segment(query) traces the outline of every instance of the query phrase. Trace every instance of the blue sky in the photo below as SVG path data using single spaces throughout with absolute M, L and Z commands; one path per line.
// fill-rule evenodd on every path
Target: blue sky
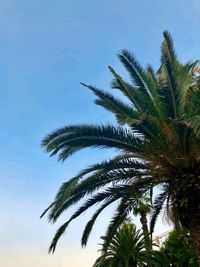
M 50 0 L 0 0 L 0 86 L 1 90 L 0 105 L 0 137 L 0 208 L 2 216 L 0 223 L 0 267 L 28 267 L 47 266 L 62 267 L 66 266 L 81 267 L 91 266 L 96 256 L 98 237 L 104 233 L 112 208 L 105 212 L 96 225 L 87 248 L 81 251 L 80 244 L 81 231 L 86 220 L 91 213 L 89 212 L 71 226 L 61 241 L 55 255 L 51 256 L 47 255 L 47 249 L 52 236 L 56 228 L 66 217 L 62 218 L 56 226 L 48 225 L 45 219 L 39 221 L 39 215 L 52 199 L 60 184 L 69 178 L 80 169 L 93 162 L 111 156 L 111 152 L 107 151 L 103 152 L 87 150 L 76 155 L 63 164 L 57 163 L 56 158 L 49 159 L 48 155 L 43 152 L 40 146 L 42 138 L 51 131 L 66 124 L 83 123 L 89 122 L 94 123 L 113 122 L 113 117 L 98 107 L 93 106 L 94 97 L 85 89 L 80 86 L 80 81 L 92 84 L 108 90 L 111 78 L 106 66 L 111 65 L 124 75 L 124 72 L 118 62 L 116 55 L 123 47 L 133 51 L 143 65 L 150 63 L 156 68 L 159 64 L 162 35 L 163 30 L 167 29 L 173 34 L 177 52 L 182 60 L 190 60 L 199 58 L 200 50 L 200 37 L 199 33 L 200 19 L 200 4 L 198 0 L 171 0 L 167 1 L 153 0 L 106 0 L 81 0 L 77 1 L 61 0 L 54 1 Z M 158 232 L 165 231 L 166 225 L 159 224 Z

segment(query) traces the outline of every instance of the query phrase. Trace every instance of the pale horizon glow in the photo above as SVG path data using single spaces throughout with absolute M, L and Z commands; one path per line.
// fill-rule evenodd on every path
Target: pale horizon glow
M 126 48 L 132 51 L 143 65 L 151 64 L 156 68 L 159 64 L 162 33 L 166 29 L 172 33 L 178 54 L 183 61 L 198 59 L 200 55 L 200 39 L 199 34 L 200 18 L 200 2 L 196 0 L 171 0 L 167 1 L 153 0 L 109 0 L 81 0 L 77 1 L 67 0 L 48 1 L 28 0 L 0 0 L 0 80 L 1 91 L 0 104 L 0 131 L 1 135 L 0 148 L 0 208 L 2 216 L 0 222 L 0 267 L 90 267 L 94 263 L 99 247 L 100 238 L 104 233 L 115 207 L 110 207 L 100 216 L 98 222 L 95 226 L 87 247 L 81 250 L 80 239 L 84 224 L 91 215 L 92 210 L 86 213 L 71 225 L 59 243 L 55 255 L 48 255 L 48 247 L 57 227 L 68 217 L 71 211 L 62 216 L 56 225 L 48 224 L 46 218 L 39 220 L 39 216 L 52 200 L 61 183 L 67 180 L 83 168 L 90 164 L 112 156 L 113 151 L 86 150 L 72 157 L 64 164 L 58 163 L 56 158 L 50 158 L 40 147 L 41 140 L 49 132 L 67 124 L 82 123 L 100 123 L 113 122 L 113 116 L 93 104 L 94 98 L 90 92 L 81 87 L 80 82 L 88 83 L 103 89 L 108 90 L 112 78 L 107 68 L 108 64 L 112 66 L 123 75 L 125 74 L 118 61 L 116 55 L 121 49 Z M 170 227 L 160 219 L 156 228 L 156 234 L 164 232 Z

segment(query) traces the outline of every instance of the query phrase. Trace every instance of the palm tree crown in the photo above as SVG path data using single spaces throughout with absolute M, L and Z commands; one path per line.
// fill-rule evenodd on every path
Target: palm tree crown
M 143 236 L 139 230 L 136 230 L 136 228 L 133 224 L 129 223 L 124 223 L 117 231 L 112 239 L 106 252 L 102 248 L 101 255 L 96 261 L 93 267 L 125 267 L 134 266 L 132 267 L 141 266 L 146 266 L 145 263 L 147 260 L 147 255 L 145 249 L 145 241 Z M 107 237 L 101 237 L 102 240 L 105 241 Z M 101 246 L 104 247 L 104 245 Z
M 62 185 L 55 199 L 44 213 L 48 212 L 50 221 L 55 222 L 60 215 L 70 207 L 86 196 L 86 201 L 58 230 L 50 247 L 50 251 L 54 251 L 58 240 L 65 231 L 69 223 L 95 204 L 102 204 L 86 225 L 82 239 L 82 245 L 86 245 L 88 237 L 93 225 L 101 211 L 116 200 L 121 200 L 107 230 L 105 248 L 109 243 L 116 230 L 133 208 L 139 197 L 146 197 L 158 186 L 160 193 L 154 196 L 153 209 L 151 219 L 151 232 L 161 209 L 165 206 L 169 215 L 179 221 L 185 226 L 189 228 L 195 242 L 200 262 L 200 162 L 200 106 L 199 102 L 200 96 L 200 81 L 198 65 L 198 61 L 183 64 L 178 59 L 174 50 L 172 38 L 168 32 L 164 32 L 164 39 L 161 49 L 161 65 L 156 73 L 150 65 L 145 70 L 128 50 L 122 50 L 118 56 L 130 76 L 130 82 L 124 81 L 120 75 L 110 67 L 109 68 L 114 77 L 111 89 L 120 91 L 126 98 L 128 102 L 124 102 L 110 93 L 101 90 L 89 85 L 83 84 L 96 95 L 96 104 L 101 106 L 115 115 L 118 126 L 109 125 L 71 125 L 57 130 L 49 135 L 43 140 L 42 145 L 51 156 L 58 155 L 59 160 L 65 161 L 68 157 L 82 149 L 89 147 L 98 148 L 115 148 L 118 154 L 112 159 L 95 164 L 84 169 L 77 175 Z

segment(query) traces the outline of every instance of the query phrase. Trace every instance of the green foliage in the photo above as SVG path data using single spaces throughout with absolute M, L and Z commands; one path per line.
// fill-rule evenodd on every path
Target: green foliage
M 200 218 L 200 138 L 200 107 L 199 103 L 200 95 L 200 81 L 198 65 L 198 61 L 183 63 L 179 61 L 174 49 L 172 38 L 168 32 L 164 32 L 164 40 L 161 47 L 161 65 L 156 73 L 151 66 L 143 68 L 129 51 L 123 50 L 119 53 L 118 57 L 130 76 L 130 81 L 125 81 L 113 68 L 109 67 L 113 77 L 111 92 L 105 92 L 93 86 L 84 84 L 96 97 L 95 103 L 101 106 L 115 115 L 118 125 L 94 125 L 88 124 L 67 126 L 50 133 L 42 142 L 43 148 L 52 156 L 57 155 L 59 160 L 64 161 L 70 156 L 79 151 L 86 148 L 116 149 L 116 156 L 112 159 L 95 164 L 86 168 L 62 185 L 54 200 L 42 215 L 48 214 L 49 221 L 55 223 L 60 216 L 69 208 L 83 200 L 86 200 L 58 230 L 50 246 L 50 251 L 54 252 L 58 241 L 70 223 L 88 209 L 96 204 L 100 206 L 86 225 L 82 238 L 82 245 L 86 246 L 89 235 L 96 220 L 105 207 L 118 200 L 118 205 L 115 213 L 107 229 L 107 242 L 104 248 L 108 247 L 118 227 L 137 204 L 139 200 L 158 192 L 158 194 L 153 196 L 154 202 L 152 206 L 151 225 L 150 229 L 152 233 L 158 216 L 165 206 L 169 218 L 175 221 L 179 221 L 188 227 L 192 217 Z M 123 103 L 120 98 L 115 96 L 116 89 L 127 98 Z M 159 187 L 159 190 L 152 190 Z
M 93 267 L 103 267 L 107 266 L 112 267 L 128 267 L 130 263 L 133 266 L 145 266 L 148 257 L 145 248 L 145 241 L 143 236 L 141 232 L 137 230 L 133 224 L 127 222 L 120 226 L 115 234 L 112 239 L 106 251 L 105 250 L 105 242 L 107 242 L 107 237 L 100 237 L 103 241 L 100 257 L 96 261 Z
M 187 230 L 181 227 L 172 231 L 169 235 L 167 239 L 163 244 L 161 249 L 161 253 L 163 253 L 166 257 L 169 266 L 180 267 L 198 267 L 197 259 L 195 253 L 195 249 L 191 238 Z

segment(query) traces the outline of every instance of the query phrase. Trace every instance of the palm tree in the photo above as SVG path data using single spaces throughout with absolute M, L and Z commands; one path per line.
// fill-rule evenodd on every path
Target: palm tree
M 146 252 L 150 255 L 152 254 L 152 235 L 150 235 L 149 229 L 148 225 L 147 214 L 149 214 L 151 210 L 150 199 L 152 203 L 152 201 L 151 198 L 145 197 L 145 198 L 141 196 L 141 197 L 138 196 L 137 202 L 137 206 L 134 206 L 133 209 L 133 215 L 137 216 L 138 215 L 139 215 L 143 233 L 145 245 Z M 152 267 L 152 260 L 150 256 L 147 260 L 147 263 L 148 267 Z
M 195 245 L 198 260 L 200 265 L 200 137 L 200 81 L 198 65 L 198 61 L 183 64 L 179 61 L 174 50 L 172 38 L 168 32 L 164 32 L 164 39 L 161 49 L 161 64 L 156 74 L 151 66 L 144 69 L 127 50 L 122 50 L 118 57 L 129 73 L 131 81 L 127 82 L 109 66 L 109 68 L 114 77 L 112 88 L 121 92 L 126 97 L 127 103 L 111 94 L 98 89 L 92 86 L 83 84 L 95 94 L 97 98 L 95 102 L 115 115 L 118 125 L 71 125 L 57 130 L 50 134 L 43 140 L 42 145 L 51 156 L 58 155 L 59 160 L 65 161 L 68 157 L 82 149 L 90 147 L 97 148 L 116 148 L 117 154 L 114 158 L 86 168 L 77 175 L 62 185 L 55 199 L 44 213 L 48 212 L 50 221 L 55 222 L 60 215 L 70 207 L 86 197 L 86 201 L 58 230 L 50 247 L 50 251 L 54 251 L 57 243 L 71 221 L 95 204 L 102 204 L 96 212 L 86 226 L 81 243 L 85 245 L 93 224 L 102 210 L 115 201 L 120 200 L 116 213 L 112 219 L 106 233 L 108 241 L 112 239 L 114 232 L 131 211 L 133 204 L 138 195 L 146 197 L 155 187 L 160 189 L 154 191 L 154 199 L 150 230 L 152 232 L 157 218 L 164 206 L 183 226 L 189 229 Z
M 152 247 L 149 229 L 148 225 L 147 214 L 149 214 L 151 210 L 150 199 L 151 198 L 145 197 L 146 198 L 138 197 L 137 202 L 137 206 L 134 206 L 133 209 L 133 215 L 137 216 L 138 215 L 139 215 L 141 224 L 142 225 L 142 229 L 145 240 L 145 246 L 147 251 L 151 251 Z
M 101 255 L 96 261 L 93 267 L 129 267 L 146 266 L 147 257 L 145 249 L 145 240 L 143 236 L 139 230 L 136 230 L 136 227 L 132 224 L 126 222 L 120 227 L 112 239 L 107 250 L 101 249 Z M 101 237 L 102 240 L 105 241 L 107 237 Z M 103 249 L 106 246 L 102 245 Z

